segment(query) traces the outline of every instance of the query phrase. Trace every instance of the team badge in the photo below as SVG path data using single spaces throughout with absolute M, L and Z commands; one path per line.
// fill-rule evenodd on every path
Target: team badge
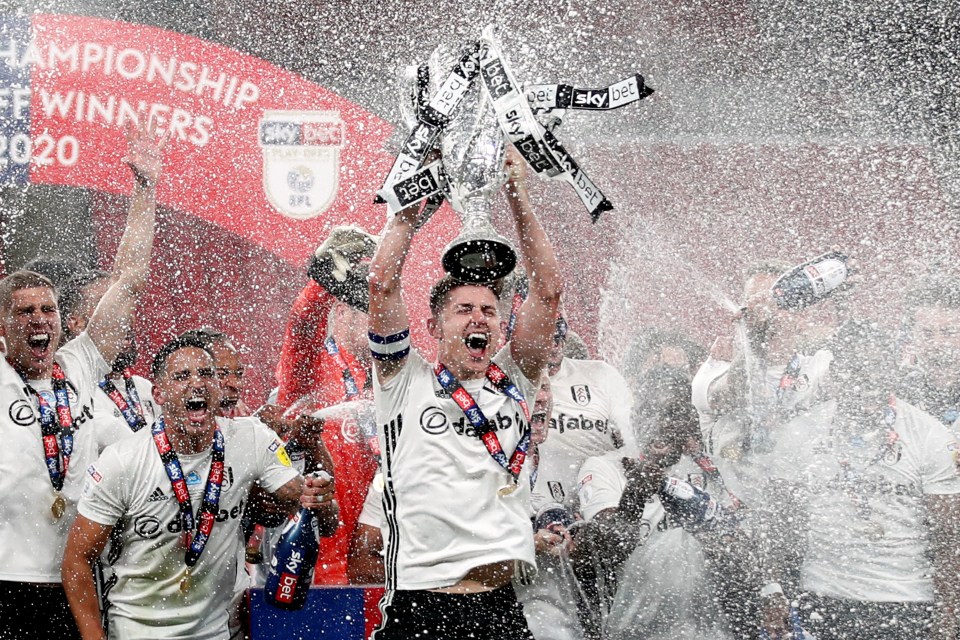
M 580 406 L 585 406 L 589 404 L 591 400 L 591 394 L 588 385 L 573 385 L 571 388 L 572 399 Z
M 565 493 L 561 483 L 556 481 L 548 481 L 547 485 L 551 495 L 554 500 L 559 503 L 563 502 L 565 497 Z
M 266 110 L 259 126 L 259 143 L 263 156 L 263 187 L 267 199 L 279 213 L 295 219 L 307 219 L 315 217 L 326 211 L 335 199 L 338 185 L 340 151 L 345 141 L 345 126 L 338 111 L 288 111 Z

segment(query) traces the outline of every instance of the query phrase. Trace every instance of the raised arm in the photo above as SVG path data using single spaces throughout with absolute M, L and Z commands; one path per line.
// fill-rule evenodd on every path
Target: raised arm
M 538 379 L 546 363 L 552 344 L 562 288 L 562 279 L 554 250 L 544 230 L 532 210 L 525 182 L 525 165 L 517 153 L 511 150 L 507 162 L 510 177 L 507 186 L 507 197 L 515 222 L 519 238 L 520 250 L 529 276 L 529 293 L 519 312 L 515 331 L 511 343 L 511 354 L 527 378 L 534 380 Z
M 128 127 L 127 134 L 128 151 L 124 161 L 134 173 L 134 186 L 126 226 L 115 257 L 111 286 L 98 305 L 86 330 L 108 364 L 115 360 L 123 341 L 131 327 L 139 293 L 143 289 L 149 275 L 150 262 L 154 239 L 156 199 L 156 186 L 161 170 L 161 155 L 165 140 L 159 138 L 145 114 L 140 114 L 138 125 Z
M 414 205 L 399 212 L 386 225 L 381 242 L 370 266 L 369 293 L 370 333 L 386 342 L 386 348 L 377 349 L 386 353 L 374 353 L 374 364 L 381 384 L 398 373 L 406 361 L 406 355 L 383 357 L 400 341 L 392 339 L 404 332 L 409 333 L 409 321 L 406 308 L 401 295 L 401 276 L 404 263 L 410 248 L 419 211 Z
M 316 282 L 311 280 L 300 293 L 294 303 L 289 316 L 276 374 L 279 389 L 277 402 L 280 407 L 286 407 L 313 390 L 315 375 L 313 368 L 317 358 L 324 348 L 323 343 L 327 330 L 327 320 L 335 301 L 334 297 Z
M 62 565 L 61 576 L 69 606 L 84 640 L 99 640 L 105 636 L 102 626 L 92 567 L 96 560 L 101 554 L 112 530 L 110 526 L 102 525 L 79 515 L 76 519 L 68 537 Z

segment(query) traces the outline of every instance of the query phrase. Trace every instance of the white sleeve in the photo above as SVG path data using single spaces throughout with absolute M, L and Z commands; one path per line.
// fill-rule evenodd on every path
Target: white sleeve
M 620 373 L 613 366 L 608 366 L 607 384 L 609 397 L 612 405 L 609 409 L 609 417 L 613 427 L 617 429 L 623 441 L 623 449 L 629 451 L 635 451 L 637 444 L 630 418 L 633 405 L 633 399 L 632 394 L 626 381 Z
M 922 492 L 928 495 L 947 495 L 960 493 L 960 445 L 948 428 L 934 418 L 924 415 L 922 427 L 927 433 L 924 445 L 922 460 L 923 467 L 921 472 Z
M 255 418 L 250 418 L 253 423 L 254 443 L 257 455 L 257 481 L 269 493 L 275 492 L 292 479 L 296 478 L 299 474 L 293 466 L 282 439 L 259 420 Z
M 590 521 L 599 513 L 607 509 L 618 507 L 625 485 L 623 477 L 614 467 L 612 461 L 602 457 L 593 457 L 586 460 L 579 471 L 577 489 L 580 501 L 580 510 L 585 520 Z
M 88 393 L 93 393 L 99 381 L 110 372 L 110 366 L 105 360 L 87 332 L 84 332 L 68 342 L 56 352 L 57 359 L 62 363 L 66 377 L 78 385 L 84 385 Z
M 114 526 L 123 516 L 127 510 L 129 498 L 126 494 L 126 489 L 132 484 L 124 471 L 121 458 L 115 447 L 108 447 L 96 462 L 89 466 L 84 477 L 84 484 L 78 506 L 78 513 L 88 519 L 101 525 Z
M 494 357 L 493 361 L 504 370 L 511 380 L 516 384 L 527 403 L 530 410 L 532 413 L 534 401 L 536 394 L 539 389 L 539 380 L 533 381 L 526 377 L 512 356 L 511 349 L 512 343 L 508 342 L 504 346 Z
M 377 490 L 375 483 L 371 483 L 368 489 L 363 505 L 362 510 L 357 520 L 358 524 L 362 524 L 376 528 L 381 528 L 385 521 L 382 499 L 383 495 L 381 491 Z
M 692 379 L 692 403 L 701 416 L 713 414 L 713 410 L 710 404 L 709 390 L 711 385 L 728 371 L 731 365 L 728 361 L 717 360 L 709 356 Z

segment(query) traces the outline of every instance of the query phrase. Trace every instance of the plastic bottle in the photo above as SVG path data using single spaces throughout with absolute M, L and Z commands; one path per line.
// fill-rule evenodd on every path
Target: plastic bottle
M 774 298 L 778 306 L 785 309 L 801 309 L 821 299 L 842 285 L 848 276 L 847 261 L 849 257 L 839 252 L 831 251 L 801 264 L 780 276 L 773 286 L 772 290 Z
M 289 521 L 282 531 L 272 558 L 264 589 L 264 598 L 267 603 L 278 608 L 288 610 L 300 610 L 306 602 L 319 552 L 319 541 L 320 535 L 319 524 L 312 510 L 302 507 Z M 331 477 L 322 471 L 315 474 L 316 477 Z

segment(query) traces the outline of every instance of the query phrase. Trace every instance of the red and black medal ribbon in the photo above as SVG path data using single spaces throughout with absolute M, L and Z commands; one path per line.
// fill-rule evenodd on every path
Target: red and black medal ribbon
M 123 376 L 129 402 L 117 388 L 110 378 L 106 377 L 98 383 L 100 387 L 116 406 L 133 432 L 137 432 L 146 425 L 141 402 L 129 369 L 124 369 Z
M 217 516 L 224 474 L 225 443 L 221 430 L 215 427 L 210 467 L 201 505 L 196 517 L 196 533 L 194 534 L 195 521 L 191 499 L 180 461 L 169 440 L 165 430 L 164 422 L 162 416 L 156 420 L 151 429 L 154 442 L 178 503 L 182 530 L 186 548 L 185 562 L 188 568 L 193 567 L 200 557 L 211 534 Z
M 73 449 L 73 423 L 66 378 L 59 363 L 54 363 L 51 378 L 56 408 L 51 407 L 47 400 L 28 383 L 24 381 L 28 394 L 33 395 L 37 402 L 45 464 L 54 490 L 58 492 L 62 490 Z
M 523 430 L 515 450 L 508 460 L 497 435 L 496 426 L 487 419 L 475 400 L 454 375 L 441 363 L 435 365 L 435 374 L 441 386 L 460 407 L 482 441 L 491 457 L 516 480 L 521 472 L 531 439 L 529 423 Z M 497 389 L 518 403 L 521 407 L 528 424 L 529 412 L 527 404 L 521 392 L 500 367 L 491 361 L 486 372 L 486 377 Z

